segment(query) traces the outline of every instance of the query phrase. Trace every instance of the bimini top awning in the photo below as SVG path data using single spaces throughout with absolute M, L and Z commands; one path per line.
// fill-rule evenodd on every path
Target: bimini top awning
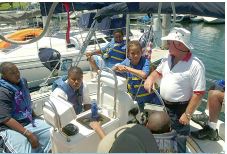
M 78 11 L 89 10 L 93 10 L 100 9 L 106 6 L 113 4 L 114 3 L 108 2 L 110 3 L 106 2 L 68 2 L 70 6 L 70 11 Z M 52 4 L 54 3 L 52 2 L 40 2 L 40 6 L 41 14 L 44 16 L 48 15 L 50 9 Z M 54 13 L 55 14 L 59 13 L 66 12 L 66 11 L 62 2 L 59 2 L 56 7 Z
M 207 16 L 219 18 L 225 18 L 225 3 L 223 2 L 173 2 L 175 3 L 167 2 L 131 2 L 121 3 L 99 2 L 69 2 L 70 7 L 70 11 L 92 10 L 97 9 L 101 9 L 97 15 L 96 14 L 96 18 L 103 18 L 103 16 L 111 16 L 116 14 L 129 13 L 131 14 L 136 13 L 158 13 L 159 9 L 162 14 L 169 14 L 173 13 L 173 9 L 175 10 L 176 14 L 190 14 L 194 15 Z M 42 15 L 47 15 L 52 4 L 51 2 L 40 2 L 40 6 Z M 54 12 L 54 13 L 58 13 L 65 12 L 64 8 L 63 3 L 59 2 Z

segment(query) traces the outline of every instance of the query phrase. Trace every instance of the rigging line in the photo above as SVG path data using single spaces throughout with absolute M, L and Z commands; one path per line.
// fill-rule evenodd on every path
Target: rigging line
M 94 33 L 95 41 L 97 44 L 100 50 L 101 50 L 101 48 L 96 36 L 96 33 Z M 95 47 L 96 47 L 96 46 L 95 45 Z
M 61 60 L 58 60 L 58 62 L 53 69 L 49 75 L 44 82 L 39 85 L 45 87 L 49 86 L 48 85 L 47 83 L 49 79 L 50 79 L 52 75 L 57 69 L 56 69 L 59 64 L 60 64 Z
M 41 39 L 46 33 L 48 29 L 51 18 L 58 3 L 59 2 L 53 2 L 53 3 L 50 9 L 48 16 L 43 32 L 37 37 L 33 39 L 25 41 L 16 41 L 3 37 L 5 36 L 0 35 L 0 39 L 6 42 L 14 44 L 20 44 L 18 45 L 23 44 L 28 44 L 33 43 Z

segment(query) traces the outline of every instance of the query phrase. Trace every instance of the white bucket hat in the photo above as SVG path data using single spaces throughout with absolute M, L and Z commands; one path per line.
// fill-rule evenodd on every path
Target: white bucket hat
M 190 40 L 191 32 L 183 28 L 180 28 L 174 27 L 167 36 L 161 38 L 161 40 L 167 40 L 178 41 L 182 43 L 189 49 L 193 49 L 193 45 L 190 42 Z

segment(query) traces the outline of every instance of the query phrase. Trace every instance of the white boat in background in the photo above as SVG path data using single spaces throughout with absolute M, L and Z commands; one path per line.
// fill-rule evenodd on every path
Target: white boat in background
M 22 76 L 27 78 L 29 87 L 32 88 L 37 87 L 46 80 L 51 73 L 52 69 L 51 70 L 44 66 L 43 62 L 40 59 L 39 55 L 40 51 L 45 49 L 50 51 L 51 49 L 55 50 L 59 53 L 61 58 L 55 61 L 60 62 L 60 68 L 54 73 L 58 75 L 62 75 L 66 73 L 67 69 L 65 66 L 70 66 L 72 62 L 76 60 L 79 55 L 83 42 L 87 34 L 87 32 L 78 33 L 77 31 L 74 35 L 71 35 L 70 39 L 72 46 L 67 46 L 65 38 L 65 34 L 60 32 L 51 37 L 43 37 L 38 41 L 34 43 L 23 45 L 12 45 L 8 48 L 1 49 L 0 56 L 0 63 L 5 62 L 14 62 L 18 67 L 21 72 Z M 106 35 L 97 32 L 95 37 L 97 37 L 101 47 L 108 43 L 108 38 Z M 89 70 L 89 64 L 86 59 L 85 54 L 80 61 L 79 66 L 84 70 Z M 90 41 L 87 50 L 92 51 L 99 48 L 95 41 L 94 36 Z M 51 79 L 48 83 L 52 81 Z
M 202 22 L 204 20 L 203 17 L 204 16 L 191 16 L 190 18 L 191 22 Z
M 203 17 L 203 19 L 205 23 L 216 24 L 221 24 L 225 23 L 225 19 L 218 18 L 210 17 Z
M 65 39 L 65 32 L 61 31 L 57 33 L 50 37 L 43 37 L 38 41 L 34 43 L 23 45 L 12 45 L 9 47 L 0 49 L 0 63 L 5 62 L 14 62 L 18 67 L 21 72 L 21 75 L 27 79 L 28 81 L 29 88 L 34 88 L 39 87 L 40 84 L 46 81 L 51 72 L 55 68 L 50 69 L 46 67 L 44 63 L 51 62 L 54 64 L 59 61 L 60 67 L 53 72 L 53 79 L 49 79 L 47 83 L 50 84 L 56 77 L 61 75 L 66 74 L 68 68 L 67 67 L 74 63 L 78 57 L 84 41 L 89 31 L 80 32 L 79 30 L 75 30 L 70 33 L 70 41 L 72 46 L 68 46 Z M 112 38 L 100 32 L 96 32 L 96 40 L 94 36 L 93 36 L 88 45 L 86 51 L 94 51 L 106 45 Z M 57 54 L 59 53 L 61 58 L 56 60 L 51 60 L 43 62 L 41 59 L 40 54 L 41 50 L 56 50 Z M 90 68 L 89 64 L 85 55 L 83 55 L 80 61 L 78 66 L 83 70 L 89 70 Z M 132 36 L 130 36 L 130 39 L 135 40 L 140 38 L 142 34 L 139 29 L 134 29 L 136 30 L 132 30 Z M 99 44 L 96 44 L 98 40 Z
M 178 22 L 183 22 L 191 20 L 190 19 L 190 15 L 180 14 L 176 14 L 176 21 L 174 22 L 180 23 Z M 171 16 L 171 20 L 173 23 L 174 19 L 174 15 Z

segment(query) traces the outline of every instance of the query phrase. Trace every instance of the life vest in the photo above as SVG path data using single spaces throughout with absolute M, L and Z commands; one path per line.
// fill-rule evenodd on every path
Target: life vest
M 112 64 L 114 64 L 122 62 L 126 57 L 126 44 L 125 46 L 126 42 L 124 41 L 120 42 L 122 43 L 116 43 L 112 38 L 112 42 L 111 40 L 109 47 L 107 47 L 105 51 L 102 52 L 109 54 L 108 55 L 108 59 L 105 60 Z
M 177 135 L 176 131 L 172 130 L 171 132 L 159 134 L 153 134 L 157 144 L 159 148 L 160 153 L 176 153 L 178 152 L 177 143 Z
M 31 100 L 30 93 L 26 85 L 26 81 L 23 77 L 22 79 L 21 77 L 19 85 L 12 84 L 7 81 L 3 79 L 0 79 L 0 86 L 5 88 L 14 93 L 14 96 L 13 109 L 11 114 L 14 119 L 17 120 L 22 120 L 27 119 L 35 126 L 33 121 L 32 118 L 32 106 Z
M 134 75 L 131 73 L 127 73 L 128 82 L 127 86 L 128 92 L 132 97 L 133 98 L 137 97 L 136 98 L 135 100 L 140 104 L 143 103 L 150 103 L 152 100 L 154 94 L 149 94 L 144 88 L 144 81 L 138 77 Z M 142 70 L 143 67 L 146 61 L 146 59 L 141 57 L 140 61 L 138 65 L 134 66 L 130 64 L 127 64 L 128 65 L 132 68 L 134 68 L 138 70 Z M 130 61 L 128 62 L 130 63 Z M 139 91 L 137 90 L 139 89 Z M 138 94 L 137 92 L 138 91 Z
M 71 103 L 73 106 L 76 113 L 77 114 L 81 113 L 83 108 L 82 104 L 83 100 L 83 82 L 81 85 L 79 89 L 77 90 L 75 90 L 69 86 L 70 85 L 65 82 L 67 80 L 67 76 L 64 76 L 58 79 L 53 83 L 52 90 L 53 90 L 58 87 L 59 88 L 61 88 L 67 95 L 68 99 L 67 101 Z

